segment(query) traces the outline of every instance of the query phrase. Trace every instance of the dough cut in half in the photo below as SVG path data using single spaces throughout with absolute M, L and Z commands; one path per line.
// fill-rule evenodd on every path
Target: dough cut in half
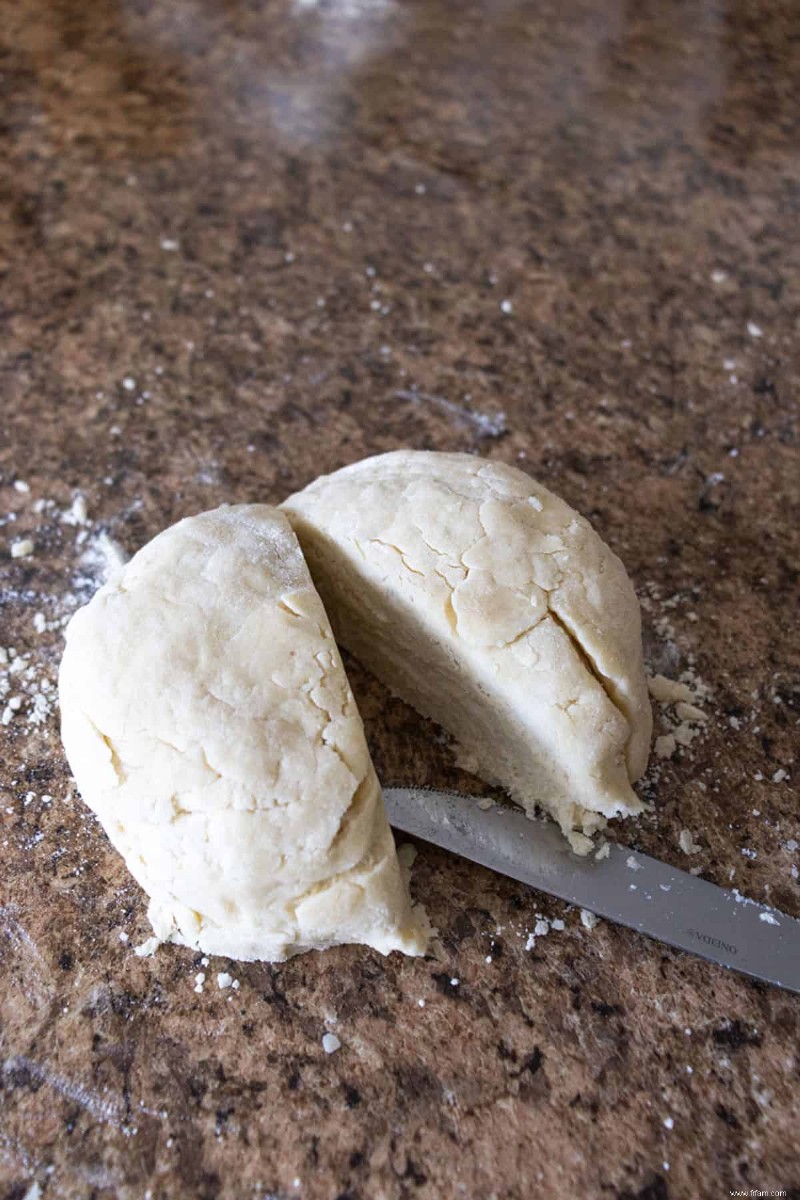
M 242 960 L 279 960 L 310 949 L 352 942 L 365 943 L 382 952 L 425 953 L 429 929 L 423 910 L 411 906 L 357 710 L 325 612 L 285 515 L 263 504 L 221 508 L 179 522 L 146 545 L 70 622 L 59 681 L 64 746 L 81 792 L 150 899 L 149 917 L 158 938 Z
M 461 748 L 461 763 L 491 783 L 501 785 L 531 813 L 538 805 L 553 816 L 579 852 L 589 851 L 588 835 L 603 827 L 607 818 L 635 814 L 643 807 L 631 785 L 645 770 L 653 723 L 643 666 L 639 604 L 624 567 L 583 517 L 518 469 L 463 454 L 399 451 L 369 458 L 317 480 L 284 503 L 339 641 L 393 691 L 454 736 Z

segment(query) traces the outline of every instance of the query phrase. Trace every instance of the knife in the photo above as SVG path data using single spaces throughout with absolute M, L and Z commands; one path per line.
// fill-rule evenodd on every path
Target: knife
M 404 787 L 383 789 L 390 825 L 400 830 L 689 953 L 792 991 L 800 993 L 800 921 L 629 848 L 609 843 L 608 856 L 603 858 L 576 856 L 553 821 L 531 819 L 521 810 L 500 804 L 488 809 L 479 808 L 478 799 L 444 791 Z

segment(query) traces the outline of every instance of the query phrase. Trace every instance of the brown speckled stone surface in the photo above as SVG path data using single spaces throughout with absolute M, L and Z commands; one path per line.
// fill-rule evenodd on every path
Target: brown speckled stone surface
M 22 702 L 0 731 L 0 1195 L 4 1197 L 379 1200 L 722 1197 L 748 1187 L 800 1193 L 796 1113 L 800 1101 L 799 1000 L 602 923 L 591 933 L 562 904 L 423 846 L 413 880 L 442 936 L 434 956 L 419 962 L 348 947 L 275 967 L 211 961 L 203 993 L 193 991 L 200 957 L 174 947 L 140 960 L 131 949 L 148 934 L 142 896 L 71 788 L 47 691 L 61 652 L 60 622 L 97 586 L 102 532 L 132 551 L 176 518 L 227 501 L 276 501 L 320 472 L 394 446 L 469 450 L 523 466 L 583 511 L 624 559 L 644 599 L 649 663 L 673 676 L 692 665 L 710 689 L 707 731 L 648 784 L 655 811 L 621 836 L 642 849 L 799 916 L 797 811 L 800 241 L 800 11 L 795 3 L 544 0 L 540 3 L 251 0 L 6 0 L 0 22 L 0 643 L 25 659 L 1 686 Z M 383 779 L 467 786 L 441 737 L 353 666 L 352 674 Z M 525 950 L 538 911 L 567 923 Z M 77 491 L 88 499 L 88 526 L 62 522 Z M 690 859 L 677 846 L 684 828 L 702 845 Z M 33 556 L 10 558 L 11 542 L 30 536 Z M 334 1028 L 342 1048 L 328 1057 L 320 1042 Z M 241 981 L 237 992 L 215 986 L 222 969 Z

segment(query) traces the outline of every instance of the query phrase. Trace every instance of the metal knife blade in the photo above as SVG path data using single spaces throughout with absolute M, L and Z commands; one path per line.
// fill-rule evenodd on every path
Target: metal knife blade
M 796 992 L 800 992 L 800 921 L 628 848 L 609 843 L 608 858 L 575 856 L 555 823 L 529 819 L 521 810 L 498 804 L 489 810 L 479 808 L 476 797 L 419 788 L 386 788 L 383 793 L 391 826 L 668 944 L 721 965 Z

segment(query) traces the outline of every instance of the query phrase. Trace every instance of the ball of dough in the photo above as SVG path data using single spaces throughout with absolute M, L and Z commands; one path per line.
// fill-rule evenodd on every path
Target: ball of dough
M 149 915 L 156 935 L 207 952 L 242 959 L 280 960 L 305 950 L 361 941 L 379 950 L 424 954 L 429 929 L 422 910 L 411 908 L 359 716 L 324 609 L 285 515 L 267 505 L 223 507 L 182 521 L 147 544 L 70 622 L 59 679 L 63 744 L 81 792 L 150 899 Z
M 398 695 L 448 730 L 462 746 L 462 763 L 490 782 L 502 785 L 530 812 L 539 804 L 557 819 L 577 850 L 589 850 L 586 836 L 604 825 L 607 817 L 637 813 L 642 804 L 630 785 L 645 769 L 653 723 L 643 668 L 639 604 L 623 566 L 585 520 L 559 498 L 515 468 L 461 454 L 397 451 L 361 461 L 316 481 L 284 503 L 340 641 Z

